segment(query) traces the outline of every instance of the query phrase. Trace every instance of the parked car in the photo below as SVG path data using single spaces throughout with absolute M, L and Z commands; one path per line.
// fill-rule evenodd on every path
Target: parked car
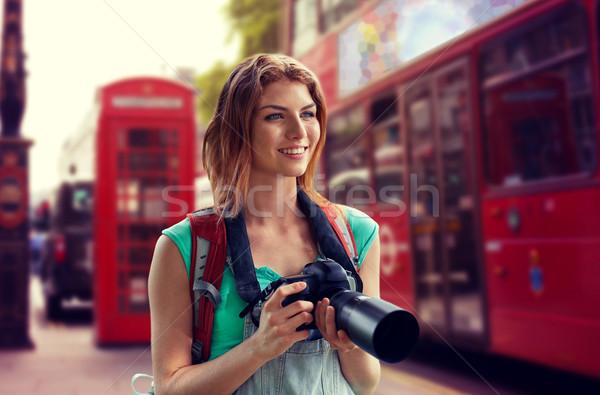
M 64 300 L 75 298 L 82 301 L 92 301 L 93 251 L 92 225 L 93 195 L 93 187 L 91 182 L 75 182 L 73 183 L 63 183 L 57 190 L 51 202 L 49 224 L 41 255 L 41 278 L 46 306 L 46 314 L 49 319 L 55 319 L 60 317 Z

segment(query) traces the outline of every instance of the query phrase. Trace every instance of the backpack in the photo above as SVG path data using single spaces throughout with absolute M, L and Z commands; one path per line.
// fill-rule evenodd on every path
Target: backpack
M 212 207 L 187 214 L 190 223 L 192 238 L 192 244 L 190 274 L 190 294 L 194 304 L 194 314 L 193 318 L 194 332 L 194 339 L 191 350 L 193 365 L 207 361 L 210 355 L 211 333 L 215 311 L 221 301 L 219 290 L 226 260 L 228 260 L 225 220 L 220 222 Z M 321 207 L 337 237 L 343 246 L 357 272 L 359 260 L 357 253 L 355 241 L 349 224 L 345 217 L 338 215 L 335 209 L 331 206 Z

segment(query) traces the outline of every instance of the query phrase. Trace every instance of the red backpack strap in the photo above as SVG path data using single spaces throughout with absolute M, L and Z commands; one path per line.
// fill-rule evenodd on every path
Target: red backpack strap
M 190 222 L 192 241 L 192 250 L 190 270 L 190 291 L 191 297 L 194 302 L 194 341 L 192 347 L 192 364 L 207 361 L 210 355 L 211 336 L 214 313 L 221 300 L 219 292 L 226 259 L 226 231 L 224 222 L 220 220 L 211 208 L 192 213 L 187 216 Z
M 356 244 L 351 228 L 347 219 L 342 215 L 340 215 L 333 205 L 326 205 L 328 206 L 321 207 L 328 219 L 334 231 L 344 247 L 354 266 L 357 272 L 359 268 L 359 259 L 357 251 Z

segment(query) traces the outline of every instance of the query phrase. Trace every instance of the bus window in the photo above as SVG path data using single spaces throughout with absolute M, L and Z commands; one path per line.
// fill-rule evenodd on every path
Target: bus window
M 408 136 L 411 149 L 410 159 L 411 167 L 411 183 L 414 178 L 417 185 L 423 186 L 427 188 L 438 188 L 438 179 L 436 167 L 436 157 L 435 153 L 436 147 L 433 121 L 433 113 L 430 94 L 429 90 L 426 90 L 410 100 L 407 110 L 407 117 L 410 122 Z M 431 193 L 415 193 L 415 200 L 410 202 L 411 206 L 411 216 L 415 217 L 430 218 L 437 217 L 439 210 L 439 203 L 436 199 L 436 195 Z
M 468 202 L 472 199 L 473 191 L 469 175 L 467 158 L 471 156 L 469 151 L 471 131 L 469 113 L 467 89 L 467 72 L 465 67 L 458 67 L 453 70 L 440 75 L 436 81 L 438 94 L 437 103 L 438 119 L 440 131 L 440 147 L 442 154 L 442 163 L 444 170 L 443 182 L 445 205 L 458 210 L 461 207 L 470 206 Z
M 592 172 L 596 166 L 597 154 L 592 107 L 592 87 L 589 52 L 584 11 L 578 6 L 569 6 L 520 34 L 496 43 L 482 52 L 480 60 L 483 78 L 482 85 L 484 101 L 483 112 L 486 167 L 488 182 L 492 185 L 506 186 Z
M 377 204 L 381 209 L 404 210 L 403 196 L 404 192 L 403 177 L 403 165 L 404 149 L 400 137 L 400 128 L 398 122 L 378 127 L 374 132 L 374 152 L 375 172 L 374 176 L 375 186 L 375 191 L 377 198 Z
M 334 202 L 348 205 L 353 207 L 363 208 L 375 202 L 375 196 L 370 184 L 370 173 L 368 165 L 368 135 L 365 131 L 365 118 L 363 109 L 359 107 L 344 114 L 331 118 L 328 123 L 328 135 L 327 139 L 328 151 L 326 158 L 326 166 L 328 175 L 329 193 L 329 199 Z
M 374 166 L 374 184 L 378 210 L 382 215 L 389 216 L 401 215 L 405 210 L 404 196 L 403 173 L 404 148 L 402 144 L 396 97 L 392 95 L 375 102 L 371 109 L 371 117 L 374 124 L 373 131 Z

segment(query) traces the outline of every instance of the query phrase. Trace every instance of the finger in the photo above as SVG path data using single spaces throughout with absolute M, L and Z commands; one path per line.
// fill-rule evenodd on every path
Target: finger
M 318 303 L 318 309 L 317 313 L 318 319 L 317 323 L 318 327 L 322 334 L 327 334 L 326 331 L 327 327 L 326 322 L 326 314 L 327 308 L 329 305 L 329 299 L 325 298 L 319 302 Z
M 270 323 L 276 337 L 286 339 L 286 342 L 291 341 L 290 345 L 298 341 L 306 339 L 309 335 L 309 330 L 296 331 L 300 326 L 312 322 L 313 318 L 312 314 L 306 312 L 302 312 L 286 320 L 276 319 L 280 322 L 276 324 L 272 321 L 276 320 L 273 315 Z
M 295 332 L 293 340 L 293 343 L 295 343 L 299 341 L 305 340 L 309 337 L 310 333 L 308 330 L 304 330 Z
M 311 312 L 312 308 L 312 303 L 308 302 L 303 302 L 309 304 L 311 307 L 303 309 L 287 309 L 293 307 L 292 305 L 281 308 L 279 310 L 269 311 L 263 310 L 261 317 L 261 326 L 263 322 L 267 325 L 271 327 L 277 326 L 282 328 L 281 331 L 294 331 L 303 324 L 312 322 L 314 318 Z
M 263 321 L 267 326 L 282 326 L 282 331 L 289 331 L 294 330 L 305 322 L 311 322 L 313 318 L 312 314 L 313 306 L 312 302 L 306 301 L 297 301 L 283 308 L 282 309 L 281 304 L 277 305 L 274 303 L 269 306 L 265 303 L 262 308 L 261 319 L 261 325 Z M 288 323 L 292 318 L 296 319 L 292 323 Z
M 298 315 L 299 313 L 306 312 L 311 315 L 311 322 L 312 320 L 312 313 L 314 309 L 313 303 L 309 301 L 298 301 L 286 306 L 282 310 L 282 314 L 287 318 L 289 318 Z
M 323 333 L 324 327 L 324 314 L 323 303 L 322 301 L 318 301 L 314 311 L 315 323 L 317 327 L 317 329 Z
M 312 314 L 309 312 L 302 312 L 295 315 L 289 319 L 286 323 L 286 325 L 290 327 L 294 331 L 299 327 L 304 324 L 308 324 L 312 322 L 314 318 Z
M 333 349 L 337 349 L 341 352 L 349 352 L 357 347 L 352 341 L 344 330 L 337 330 L 337 326 L 335 320 L 335 309 L 330 304 L 329 299 L 325 298 L 319 302 L 315 311 L 315 315 L 318 319 L 317 326 L 326 339 L 330 344 Z
M 265 306 L 275 306 L 275 308 L 280 308 L 283 300 L 288 296 L 300 292 L 306 288 L 306 283 L 302 281 L 297 282 L 279 287 L 269 299 L 265 302 Z
M 335 315 L 335 309 L 328 304 L 330 303 L 328 298 L 324 298 L 320 301 L 319 306 L 318 314 L 319 320 L 317 326 L 323 336 L 330 344 L 333 349 L 337 349 L 338 347 L 339 340 L 337 337 L 334 313 Z M 333 315 L 333 321 L 330 319 Z
M 335 309 L 331 306 L 328 305 L 326 309 L 325 316 L 326 329 L 328 337 L 332 339 L 337 343 L 337 329 L 335 321 Z

